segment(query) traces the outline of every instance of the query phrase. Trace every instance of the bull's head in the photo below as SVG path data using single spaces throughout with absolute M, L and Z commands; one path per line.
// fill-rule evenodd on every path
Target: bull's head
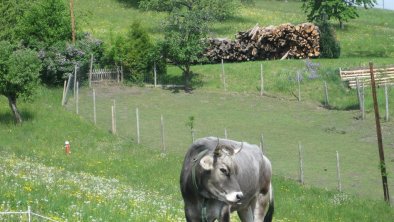
M 236 153 L 240 152 L 242 145 L 238 147 L 221 145 L 218 144 L 213 153 L 207 155 L 202 158 L 199 163 L 204 171 L 204 175 L 202 181 L 207 192 L 214 197 L 219 200 L 230 204 L 234 204 L 240 202 L 243 197 L 243 194 L 241 190 L 238 182 L 236 176 L 238 170 L 233 158 Z

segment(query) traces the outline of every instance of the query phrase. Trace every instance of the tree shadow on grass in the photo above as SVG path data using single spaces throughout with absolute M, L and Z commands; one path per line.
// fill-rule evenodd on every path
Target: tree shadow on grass
M 323 107 L 328 110 L 343 111 L 350 111 L 359 110 L 360 108 L 359 104 L 351 104 L 347 106 L 343 107 L 334 106 L 330 105 L 327 105 L 324 101 L 320 101 L 322 107 Z
M 162 83 L 162 88 L 168 90 L 172 91 L 174 93 L 178 93 L 183 90 L 186 90 L 184 84 L 184 77 L 182 76 L 165 76 L 160 80 Z M 203 84 L 202 75 L 198 73 L 193 73 L 193 78 L 191 84 L 192 90 L 188 92 L 190 92 L 195 89 L 200 88 L 204 85 Z
M 11 110 L 10 112 L 0 113 L 0 124 L 3 125 L 15 124 L 15 120 L 13 114 L 12 116 Z M 31 112 L 25 111 L 21 111 L 21 114 L 23 122 L 27 122 L 32 120 L 34 117 L 34 116 Z

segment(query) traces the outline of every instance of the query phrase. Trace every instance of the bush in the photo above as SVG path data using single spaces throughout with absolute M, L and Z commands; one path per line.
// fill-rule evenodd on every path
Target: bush
M 37 2 L 33 3 L 29 9 L 23 15 L 19 22 L 19 26 L 17 30 L 18 38 L 22 41 L 25 46 L 39 50 L 39 49 L 48 47 L 53 45 L 60 41 L 65 41 L 71 39 L 71 29 L 70 25 L 69 12 L 63 0 L 38 0 Z
M 341 48 L 339 43 L 336 38 L 335 31 L 327 21 L 325 21 L 318 24 L 320 31 L 320 49 L 321 55 L 319 55 L 323 58 L 339 58 L 340 56 Z
M 89 68 L 91 54 L 93 54 L 96 62 L 101 60 L 103 53 L 103 48 L 102 41 L 94 38 L 86 32 L 83 36 L 78 36 L 75 46 L 64 41 L 58 42 L 47 48 L 44 48 L 39 51 L 39 56 L 43 64 L 43 68 L 41 75 L 42 82 L 48 85 L 61 85 L 63 82 L 74 70 L 76 64 L 78 68 L 78 78 L 81 80 L 87 79 L 87 75 Z
M 165 62 L 161 55 L 160 46 L 161 45 L 152 43 L 146 30 L 141 27 L 139 22 L 134 22 L 131 26 L 129 31 L 126 37 L 120 36 L 111 39 L 110 44 L 107 48 L 105 55 L 105 62 L 111 64 L 119 65 L 122 64 L 124 68 L 124 76 L 125 80 L 135 83 L 140 84 L 148 80 L 149 81 L 153 79 L 153 67 L 156 62 L 157 73 L 161 75 L 165 74 L 166 67 Z

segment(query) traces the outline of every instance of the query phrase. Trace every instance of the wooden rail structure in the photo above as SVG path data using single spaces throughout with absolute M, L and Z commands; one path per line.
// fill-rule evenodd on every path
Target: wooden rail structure
M 90 84 L 91 86 L 91 83 L 110 82 L 116 83 L 123 82 L 123 74 L 121 69 L 117 68 L 118 69 L 93 69 L 90 74 L 89 78 Z
M 341 79 L 348 82 L 350 88 L 357 88 L 357 80 L 360 84 L 364 83 L 365 86 L 370 86 L 371 81 L 370 74 L 370 69 L 367 67 L 364 68 L 348 69 L 345 70 L 339 69 Z M 385 84 L 390 85 L 394 85 L 394 65 L 384 68 L 375 68 L 373 69 L 376 85 L 380 86 L 384 86 Z

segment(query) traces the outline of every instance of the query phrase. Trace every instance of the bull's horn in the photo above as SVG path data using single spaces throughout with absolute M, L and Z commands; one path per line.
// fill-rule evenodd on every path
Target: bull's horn
M 242 146 L 238 149 L 233 150 L 235 151 L 235 154 L 240 152 L 243 148 L 244 143 L 242 140 L 241 145 Z
M 219 143 L 220 141 L 218 136 L 217 138 L 217 144 L 214 151 L 214 155 L 216 156 L 220 156 L 221 154 L 221 146 L 220 148 Z
M 241 142 L 240 147 L 238 146 L 232 146 L 233 150 L 234 150 L 234 154 L 236 154 L 240 152 L 243 148 L 243 146 L 244 142 Z

